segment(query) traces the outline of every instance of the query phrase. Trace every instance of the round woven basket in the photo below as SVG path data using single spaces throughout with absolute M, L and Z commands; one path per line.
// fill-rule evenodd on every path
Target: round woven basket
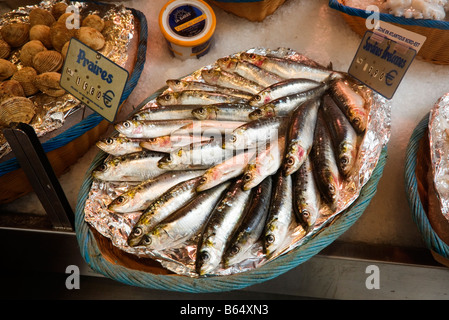
M 412 217 L 419 230 L 426 247 L 430 250 L 435 260 L 449 267 L 449 224 L 445 221 L 440 221 L 444 218 L 441 213 L 433 186 L 431 172 L 430 155 L 430 151 L 428 135 L 429 113 L 420 122 L 414 130 L 408 144 L 406 152 L 405 175 L 405 181 L 407 198 L 411 209 Z
M 235 290 L 243 288 L 272 279 L 294 268 L 309 259 L 330 244 L 352 226 L 355 221 L 360 217 L 369 204 L 377 189 L 378 183 L 382 175 L 386 160 L 387 148 L 385 147 L 382 151 L 375 169 L 370 179 L 362 189 L 358 198 L 350 207 L 338 215 L 332 222 L 303 245 L 253 270 L 226 276 L 219 276 L 194 278 L 175 274 L 165 269 L 157 262 L 149 258 L 141 258 L 124 252 L 113 246 L 109 239 L 101 235 L 85 221 L 85 214 L 84 209 L 93 181 L 91 173 L 95 168 L 103 162 L 107 155 L 101 150 L 96 156 L 88 170 L 79 191 L 75 215 L 75 229 L 81 254 L 89 266 L 95 271 L 114 280 L 130 285 L 147 288 L 173 291 L 199 293 L 204 292 L 218 292 Z M 163 88 L 146 99 L 136 110 L 140 109 L 146 103 L 161 94 L 165 89 Z
M 106 132 L 110 125 L 110 123 L 97 113 L 90 115 L 60 134 L 42 143 L 42 146 L 56 175 L 60 176 L 83 155 L 89 150 L 91 146 L 97 142 L 100 136 Z M 8 203 L 32 191 L 32 187 L 27 178 L 25 173 L 20 167 L 18 160 L 15 157 L 0 163 L 0 204 L 4 203 Z M 130 8 L 138 23 L 136 29 L 138 32 L 139 40 L 134 67 L 123 92 L 120 105 L 124 103 L 136 86 L 144 67 L 145 62 L 148 37 L 148 29 L 145 15 L 140 11 Z
M 399 17 L 390 14 L 380 13 L 380 20 L 387 22 L 410 31 L 426 36 L 427 38 L 417 55 L 420 59 L 437 64 L 449 64 L 449 52 L 447 48 L 449 44 L 449 21 L 442 21 L 422 19 L 415 19 Z M 343 5 L 344 0 L 329 0 L 329 6 L 334 9 L 339 11 L 346 22 L 356 33 L 363 37 L 367 30 L 365 23 L 367 18 L 372 13 L 366 13 L 365 10 L 350 7 Z

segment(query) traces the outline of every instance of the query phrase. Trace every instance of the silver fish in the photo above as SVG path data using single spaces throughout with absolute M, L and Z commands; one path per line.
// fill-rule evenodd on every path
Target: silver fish
M 216 85 L 209 84 L 201 81 L 179 80 L 170 79 L 166 81 L 167 84 L 173 91 L 178 92 L 186 90 L 195 90 L 215 92 L 236 96 L 244 99 L 248 99 L 252 98 L 252 94 L 242 90 L 224 87 Z
M 217 140 L 220 139 L 223 134 L 228 134 L 238 127 L 246 123 L 245 121 L 219 120 L 196 120 L 172 132 L 172 134 L 179 135 L 186 135 L 191 134 L 198 135 L 202 135 L 206 137 L 211 137 Z
M 240 54 L 240 59 L 250 62 L 261 68 L 285 78 L 305 78 L 314 80 L 319 82 L 324 81 L 328 81 L 331 76 L 338 76 L 338 74 L 331 70 L 326 68 L 323 68 L 287 59 L 260 55 L 253 53 L 245 53 Z
M 128 245 L 133 247 L 139 245 L 144 235 L 148 233 L 152 229 L 159 223 L 171 214 L 182 207 L 192 199 L 196 194 L 196 187 L 200 178 L 197 177 L 192 179 L 184 181 L 176 185 L 169 189 L 151 203 L 147 209 L 143 211 L 128 237 Z
M 153 178 L 144 181 L 136 186 L 131 188 L 116 198 L 108 205 L 108 209 L 117 213 L 125 213 L 145 210 L 151 203 L 169 189 L 179 183 L 202 175 L 205 171 L 201 170 L 191 170 L 189 171 L 185 171 L 167 172 Z
M 286 153 L 283 162 L 283 170 L 285 175 L 289 175 L 298 170 L 310 152 L 314 139 L 314 134 L 317 118 L 318 111 L 320 104 L 320 99 L 314 99 L 304 103 L 294 111 L 290 125 L 289 123 L 288 142 L 286 149 Z
M 254 148 L 261 144 L 265 144 L 271 140 L 277 139 L 279 135 L 279 131 L 283 129 L 288 121 L 286 117 L 269 117 L 267 118 L 261 118 L 250 121 L 236 128 L 231 135 L 225 137 L 225 141 L 223 143 L 223 148 L 230 149 L 239 149 Z
M 249 190 L 256 186 L 267 177 L 276 173 L 279 169 L 281 165 L 285 148 L 285 134 L 281 134 L 278 138 L 267 143 L 264 148 L 259 147 L 255 156 L 249 162 L 244 171 L 243 178 L 243 190 Z
M 284 116 L 289 116 L 297 108 L 305 102 L 309 100 L 318 98 L 324 93 L 327 87 L 325 84 L 321 84 L 314 88 L 276 99 L 268 103 L 261 106 L 256 110 L 249 115 L 250 119 L 255 119 L 263 117 Z
M 229 188 L 213 210 L 202 232 L 197 246 L 196 261 L 195 263 L 196 271 L 200 276 L 212 273 L 220 264 L 226 245 L 229 241 L 232 234 L 235 229 L 240 223 L 243 217 L 251 192 L 242 190 L 242 180 L 236 180 Z
M 338 106 L 348 119 L 358 134 L 359 133 L 363 133 L 366 129 L 367 124 L 368 120 L 368 116 L 369 110 L 365 110 L 365 101 L 362 96 L 352 89 L 350 85 L 344 80 L 339 80 L 333 81 L 329 89 L 330 94 Z
M 213 209 L 230 183 L 223 183 L 215 188 L 199 193 L 184 206 L 173 213 L 157 225 L 148 233 L 143 237 L 139 245 L 146 246 L 147 249 L 156 250 L 162 250 L 178 246 L 185 241 L 195 236 L 203 227 L 210 215 Z
M 195 143 L 180 148 L 161 158 L 158 163 L 158 167 L 162 169 L 178 170 L 189 169 L 207 169 L 233 156 L 233 150 L 222 149 L 220 141 L 213 140 L 210 141 Z
M 303 225 L 306 230 L 311 230 L 316 223 L 319 216 L 320 204 L 320 195 L 315 182 L 312 164 L 308 156 L 297 172 L 292 176 L 293 182 L 294 211 L 298 220 Z
M 148 139 L 170 134 L 174 131 L 188 124 L 194 123 L 192 122 L 196 120 L 125 120 L 127 121 L 120 122 L 115 125 L 115 129 L 120 133 L 124 135 L 129 138 L 144 138 Z
M 250 121 L 249 114 L 257 109 L 245 103 L 240 103 L 238 104 L 216 104 L 198 107 L 198 108 L 192 111 L 192 115 L 196 118 L 202 120 L 223 120 L 246 121 Z
M 228 245 L 223 257 L 223 263 L 225 268 L 242 261 L 250 248 L 258 241 L 262 234 L 267 216 L 271 198 L 272 190 L 272 177 L 267 177 L 261 184 L 252 190 L 251 198 L 247 209 L 244 218 L 238 228 L 234 233 L 232 238 Z
M 161 105 L 153 106 L 140 111 L 136 113 L 132 116 L 132 120 L 158 120 L 181 119 L 193 119 L 192 110 L 198 108 L 198 105 L 166 105 L 168 106 Z
M 158 167 L 158 163 L 162 158 L 163 154 L 156 152 L 145 150 L 143 151 L 119 156 L 107 161 L 100 165 L 92 172 L 92 176 L 96 179 L 107 181 L 142 181 L 160 175 L 166 171 Z
M 189 133 L 185 134 L 181 134 L 171 133 L 173 134 L 153 138 L 147 139 L 144 141 L 140 142 L 140 146 L 145 149 L 159 152 L 168 153 L 172 152 L 184 146 L 194 143 L 199 142 L 210 141 L 211 137 L 207 137 L 201 134 L 198 135 Z
M 253 81 L 247 79 L 239 75 L 216 69 L 205 69 L 201 71 L 201 75 L 205 82 L 208 83 L 225 87 L 242 90 L 250 93 L 255 94 L 262 90 L 265 87 Z
M 191 105 L 195 104 L 198 105 L 202 105 L 218 103 L 242 103 L 248 100 L 243 98 L 231 95 L 215 92 L 195 90 L 185 90 L 180 92 L 168 92 L 163 94 L 156 98 L 157 103 L 161 105 L 177 105 L 182 104 Z
M 294 79 L 287 79 L 274 84 L 264 89 L 260 92 L 255 95 L 250 99 L 248 103 L 252 106 L 259 107 L 272 101 L 282 97 L 297 93 L 302 92 L 318 87 L 321 83 L 313 80 L 301 78 L 296 78 Z
M 236 155 L 206 170 L 201 179 L 197 188 L 197 191 L 201 191 L 209 189 L 219 184 L 242 175 L 248 163 L 253 157 L 257 151 L 254 149 L 251 149 L 240 152 Z
M 96 144 L 100 149 L 109 154 L 114 156 L 118 156 L 136 152 L 142 151 L 142 148 L 139 143 L 146 140 L 140 139 L 133 139 L 121 136 L 116 136 L 114 137 L 110 137 L 99 140 Z
M 217 63 L 220 69 L 228 72 L 237 74 L 262 86 L 266 87 L 278 82 L 279 82 L 285 79 L 277 75 L 261 68 L 253 64 L 246 61 L 240 60 L 237 58 L 225 57 L 217 60 Z
M 334 101 L 330 96 L 326 95 L 323 98 L 323 113 L 326 119 L 333 142 L 338 168 L 339 166 L 340 171 L 344 177 L 348 177 L 352 172 L 355 166 L 358 148 L 357 149 L 358 138 L 357 134 L 351 125 L 348 120 L 337 106 Z
M 339 191 L 341 180 L 334 153 L 331 137 L 321 112 L 318 113 L 317 123 L 314 135 L 314 142 L 310 154 L 314 169 L 315 180 L 321 195 L 321 199 L 334 211 L 336 208 L 339 197 Z
M 281 173 L 279 171 L 273 179 L 274 191 L 271 200 L 269 213 L 267 219 L 263 235 L 263 245 L 265 254 L 269 257 L 278 252 L 282 252 L 284 245 L 294 221 L 292 191 L 292 176 L 285 176 Z

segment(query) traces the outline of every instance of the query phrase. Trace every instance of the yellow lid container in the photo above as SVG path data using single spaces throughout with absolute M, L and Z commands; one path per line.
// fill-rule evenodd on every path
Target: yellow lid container
M 163 7 L 159 15 L 159 24 L 161 31 L 166 39 L 170 49 L 175 56 L 184 59 L 202 56 L 208 52 L 211 45 L 216 24 L 216 17 L 211 7 L 206 3 L 200 0 L 171 0 Z

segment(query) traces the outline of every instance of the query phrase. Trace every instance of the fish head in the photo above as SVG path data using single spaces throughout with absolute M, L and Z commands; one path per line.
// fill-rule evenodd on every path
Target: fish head
M 138 133 L 139 129 L 139 121 L 137 120 L 126 120 L 115 125 L 115 129 L 119 132 L 125 135 L 132 135 L 130 134 Z
M 197 188 L 197 191 L 203 191 L 209 189 L 213 187 L 217 184 L 221 182 L 221 180 L 222 174 L 220 170 L 215 170 L 214 168 L 210 168 L 212 169 L 209 169 L 203 174 L 199 180 Z
M 217 63 L 219 67 L 225 70 L 234 70 L 238 62 L 237 58 L 225 57 L 217 60 Z
M 170 79 L 166 81 L 166 84 L 175 91 L 179 91 L 186 90 L 188 86 L 187 82 L 182 80 L 174 79 Z
M 262 118 L 275 117 L 276 115 L 276 111 L 274 106 L 270 104 L 266 104 L 262 106 L 261 106 L 257 109 L 253 111 L 249 114 L 249 118 L 252 120 L 254 120 Z
M 121 195 L 114 199 L 108 206 L 108 210 L 112 211 L 116 211 L 120 212 L 121 210 L 122 209 L 126 207 L 129 202 L 130 196 L 133 196 L 130 193 L 128 197 L 123 195 Z
M 305 204 L 300 207 L 302 207 L 298 212 L 298 217 L 300 222 L 308 229 L 312 228 L 315 224 L 318 217 L 318 214 L 319 208 L 312 207 L 309 205 Z
M 293 143 L 289 148 L 289 151 L 286 153 L 283 165 L 285 175 L 289 175 L 297 171 L 305 160 L 306 153 L 304 149 L 296 144 Z
M 263 105 L 264 101 L 264 97 L 263 93 L 259 93 L 257 94 L 256 94 L 247 102 L 251 105 L 249 106 L 258 107 L 262 105 Z
M 221 258 L 219 257 L 221 256 L 219 252 L 215 247 L 211 246 L 207 246 L 202 248 L 197 253 L 196 264 L 195 268 L 197 273 L 201 276 L 208 274 L 215 270 L 219 266 Z
M 343 175 L 348 176 L 352 171 L 356 157 L 356 152 L 357 152 L 356 148 L 354 148 L 352 144 L 346 143 L 342 143 L 340 146 L 340 152 L 338 158 L 338 165 L 343 174 Z
M 101 164 L 100 165 L 96 167 L 92 173 L 92 176 L 97 179 L 101 179 L 100 180 L 105 178 L 112 167 L 112 162 L 109 162 Z
M 169 240 L 167 234 L 161 231 L 163 230 L 163 225 L 159 225 L 154 228 L 148 233 L 147 233 L 141 238 L 139 243 L 138 246 L 143 246 L 147 248 L 148 249 L 154 250 L 158 250 L 162 249 L 166 247 L 167 241 L 165 240 Z
M 207 81 L 212 82 L 216 82 L 220 77 L 220 73 L 218 70 L 214 69 L 205 69 L 201 71 L 201 73 L 202 77 Z
M 258 184 L 259 181 L 258 181 L 257 177 L 259 176 L 258 173 L 258 167 L 256 164 L 252 163 L 250 165 L 249 163 L 243 175 L 242 180 L 242 189 L 246 191 L 251 189 Z
M 194 117 L 200 120 L 214 120 L 217 118 L 218 108 L 214 106 L 203 106 L 196 109 L 192 110 L 192 113 Z
M 139 246 L 141 241 L 144 236 L 148 231 L 147 229 L 149 229 L 143 224 L 136 224 L 133 228 L 127 240 L 129 246 L 134 247 Z
M 244 60 L 254 64 L 259 67 L 261 67 L 263 63 L 266 59 L 264 56 L 253 53 L 247 53 L 245 52 L 240 54 L 240 58 Z
M 337 201 L 339 197 L 339 184 L 338 177 L 335 176 L 329 173 L 328 175 L 327 173 L 325 180 L 326 182 L 324 186 L 325 196 L 327 199 L 327 201 L 333 211 L 335 209 Z
M 222 146 L 223 149 L 243 149 L 245 146 L 244 129 L 242 128 L 237 128 L 229 135 L 225 136 Z
M 225 267 L 228 267 L 242 260 L 240 258 L 242 254 L 242 247 L 240 243 L 233 243 L 226 251 L 224 256 L 223 258 L 223 262 Z
M 172 168 L 174 164 L 173 157 L 169 154 L 168 154 L 159 159 L 157 166 L 161 169 L 167 169 Z
M 96 144 L 100 149 L 108 153 L 110 153 L 114 151 L 117 147 L 116 142 L 117 141 L 110 137 L 107 138 L 99 140 Z
M 264 248 L 264 252 L 267 256 L 271 256 L 274 253 L 280 249 L 284 241 L 281 235 L 286 233 L 287 226 L 283 224 L 277 223 L 269 223 L 264 234 L 263 241 Z
M 162 105 L 168 105 L 175 104 L 178 102 L 179 92 L 168 92 L 157 97 L 156 102 Z

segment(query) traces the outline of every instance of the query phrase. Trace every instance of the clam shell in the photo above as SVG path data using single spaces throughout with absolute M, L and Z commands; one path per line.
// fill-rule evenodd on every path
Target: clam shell
M 32 40 L 23 45 L 23 46 L 20 51 L 20 56 L 19 56 L 21 63 L 22 61 L 23 66 L 32 66 L 33 59 L 37 53 L 47 50 L 43 43 L 41 41 L 37 40 Z
M 104 37 L 101 32 L 100 32 L 94 28 L 90 27 L 82 27 L 76 31 L 76 38 L 94 50 L 99 50 L 103 48 L 105 44 L 105 40 Z
M 55 20 L 54 16 L 51 13 L 50 11 L 40 8 L 35 8 L 30 11 L 29 16 L 29 21 L 31 26 L 40 25 L 45 25 L 50 26 L 57 21 Z
M 39 90 L 34 84 L 35 78 L 37 75 L 37 73 L 35 69 L 31 67 L 23 67 L 14 74 L 11 79 L 14 80 L 18 81 L 21 85 L 24 91 L 25 96 L 30 96 L 36 94 Z
M 32 65 L 38 73 L 53 72 L 59 71 L 63 64 L 63 56 L 58 52 L 54 50 L 48 50 L 37 53 L 32 60 Z
M 0 40 L 0 57 L 1 59 L 5 59 L 9 57 L 11 51 L 11 47 L 10 46 L 6 41 L 2 40 Z
M 12 97 L 3 101 L 0 105 L 0 125 L 4 126 L 8 126 L 11 122 L 18 122 L 29 123 L 32 119 L 35 114 L 35 106 L 33 102 L 29 99 L 25 97 Z
M 48 95 L 54 97 L 58 97 L 63 95 L 67 92 L 62 88 L 61 88 L 59 83 L 60 81 L 61 74 L 56 72 L 47 72 L 39 75 L 35 78 L 34 84 L 39 90 Z
M 92 14 L 83 19 L 82 24 L 83 27 L 91 27 L 99 31 L 101 33 L 105 25 L 104 21 L 100 16 L 93 14 Z
M 53 5 L 51 9 L 51 13 L 57 21 L 57 18 L 58 20 L 60 16 L 65 13 L 67 8 L 67 4 L 63 2 L 58 2 Z
M 18 22 L 14 22 L 6 25 L 1 28 L 0 32 L 2 39 L 8 43 L 12 47 L 19 47 L 23 45 L 28 42 L 29 38 L 30 25 L 25 23 Z
M 2 98 L 5 97 L 19 96 L 24 97 L 25 95 L 24 90 L 21 84 L 17 80 L 11 79 L 7 80 L 0 83 L 0 95 Z
M 53 48 L 57 51 L 60 52 L 64 44 L 68 41 L 73 37 L 74 37 L 76 33 L 76 29 L 69 29 L 65 26 L 65 22 L 57 22 L 51 26 L 50 31 L 51 40 Z M 61 16 L 60 20 L 63 17 Z
M 17 71 L 17 67 L 12 63 L 9 61 L 4 59 L 0 59 L 0 82 L 9 78 Z
M 30 30 L 30 40 L 37 40 L 41 41 L 44 46 L 48 49 L 50 49 L 53 47 L 52 45 L 50 33 L 50 27 L 45 25 L 34 25 Z

